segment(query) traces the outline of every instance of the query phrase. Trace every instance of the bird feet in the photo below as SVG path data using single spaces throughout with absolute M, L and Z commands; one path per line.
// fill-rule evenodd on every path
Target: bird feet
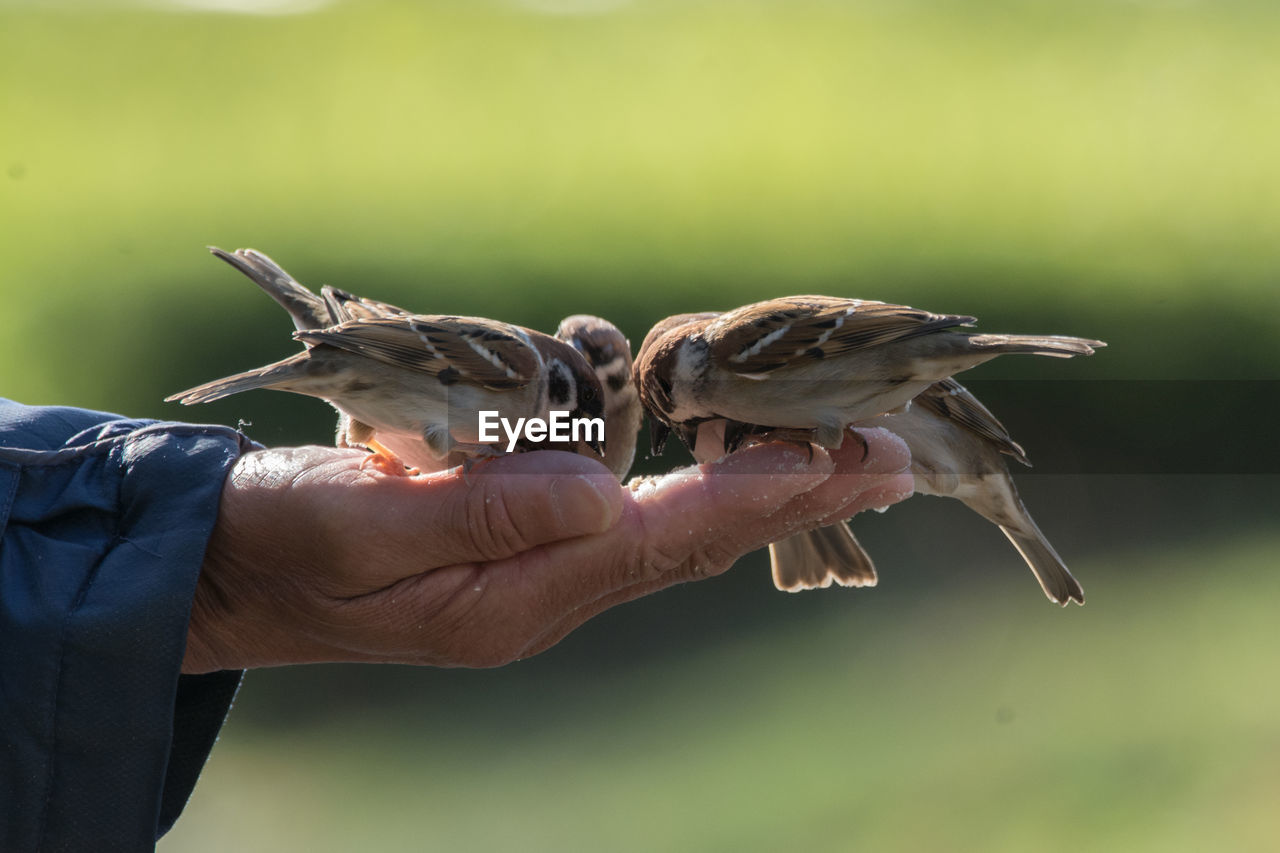
M 731 453 L 747 445 L 771 441 L 793 444 L 804 448 L 808 453 L 811 462 L 815 445 L 828 446 L 818 439 L 819 429 L 797 428 L 771 428 L 730 421 L 726 424 L 724 448 L 726 453 Z M 862 448 L 861 461 L 865 461 L 869 453 L 869 447 L 865 438 L 859 433 L 851 429 L 846 429 L 843 436 L 851 436 Z M 841 446 L 842 442 L 835 442 L 835 447 Z
M 392 452 L 372 439 L 365 444 L 371 453 L 361 461 L 360 470 L 370 467 L 387 476 L 415 476 L 421 473 L 418 468 L 407 468 L 403 462 Z

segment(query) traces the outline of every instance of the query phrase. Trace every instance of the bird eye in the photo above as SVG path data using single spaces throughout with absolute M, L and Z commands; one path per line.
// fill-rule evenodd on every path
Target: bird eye
M 584 400 L 589 401 L 593 401 L 596 397 L 596 392 L 594 388 L 589 385 L 580 390 Z

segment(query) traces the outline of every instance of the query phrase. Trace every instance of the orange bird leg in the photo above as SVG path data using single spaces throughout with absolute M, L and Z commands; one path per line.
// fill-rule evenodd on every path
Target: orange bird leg
M 415 476 L 421 473 L 417 468 L 407 469 L 403 462 L 391 451 L 387 449 L 375 440 L 370 440 L 364 443 L 371 452 L 360 464 L 361 471 L 367 466 L 371 466 L 376 470 L 388 476 Z

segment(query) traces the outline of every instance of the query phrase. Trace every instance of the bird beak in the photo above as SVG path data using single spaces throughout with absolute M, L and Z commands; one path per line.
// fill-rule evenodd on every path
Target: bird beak
M 661 455 L 664 449 L 671 430 L 670 426 L 656 418 L 651 417 L 650 422 L 651 444 L 651 455 L 656 456 Z
M 697 443 L 698 430 L 699 424 L 684 424 L 677 428 L 677 434 L 690 453 L 692 455 Z

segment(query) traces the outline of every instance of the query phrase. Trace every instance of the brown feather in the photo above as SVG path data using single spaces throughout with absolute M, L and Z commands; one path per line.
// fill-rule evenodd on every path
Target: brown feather
M 799 533 L 770 544 L 769 549 L 775 586 L 780 590 L 793 592 L 829 587 L 833 582 L 845 587 L 874 587 L 877 583 L 877 574 L 872 561 L 844 521 L 833 525 Z
M 713 362 L 720 368 L 744 375 L 757 375 L 815 358 L 828 358 L 845 353 L 870 348 L 951 327 L 972 324 L 976 318 L 958 315 L 939 315 L 905 306 L 877 302 L 819 296 L 799 296 L 750 305 L 725 314 L 705 331 Z
M 511 326 L 482 318 L 444 316 L 402 315 L 391 317 L 351 320 L 329 329 L 296 332 L 294 337 L 310 346 L 325 344 L 402 368 L 439 376 L 449 369 L 455 372 L 450 381 L 462 379 L 493 390 L 507 390 L 524 387 L 537 376 L 540 359 L 527 340 L 513 332 Z
M 251 249 L 239 249 L 231 253 L 213 246 L 208 246 L 210 252 L 242 273 L 269 295 L 289 313 L 297 329 L 317 329 L 333 325 L 333 321 L 324 301 L 298 282 L 293 277 L 266 255 Z
M 1031 464 L 1021 446 L 1015 442 L 1001 423 L 977 398 L 958 382 L 951 378 L 935 383 L 911 401 L 913 406 L 923 406 L 935 414 L 960 426 L 996 447 L 1000 452 L 1013 457 L 1026 466 Z
M 321 293 L 335 324 L 356 319 L 369 319 L 406 316 L 412 313 L 393 305 L 359 296 L 335 287 L 326 285 L 321 288 Z

